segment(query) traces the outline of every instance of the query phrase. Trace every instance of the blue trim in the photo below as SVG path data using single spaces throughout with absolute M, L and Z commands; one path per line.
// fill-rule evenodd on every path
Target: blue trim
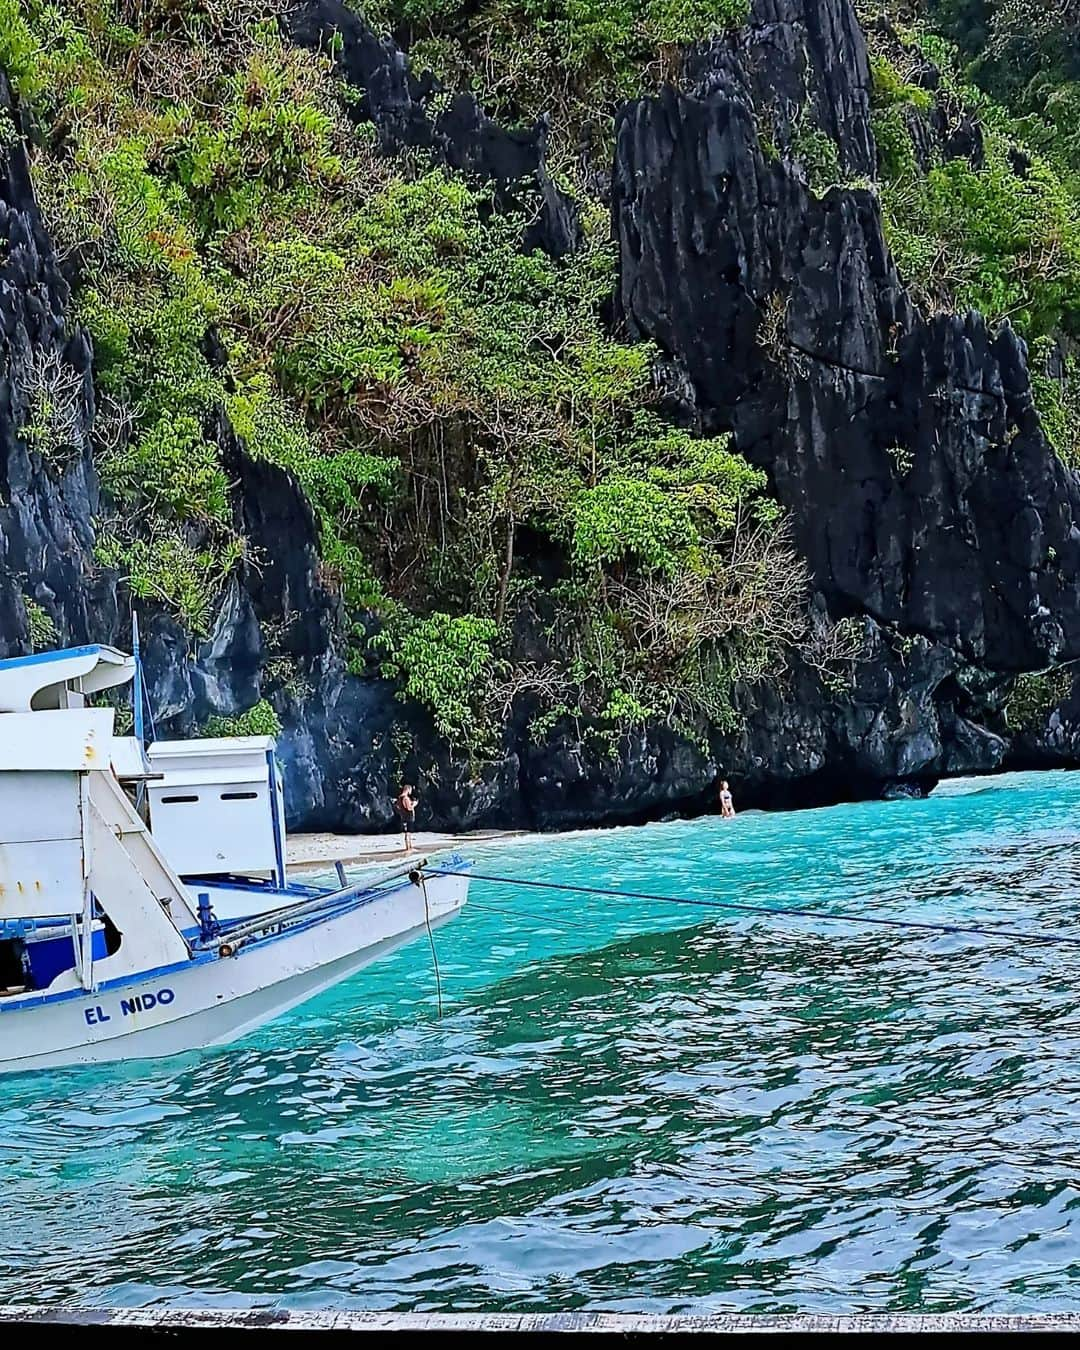
M 333 895 L 336 888 L 311 886 L 296 882 L 282 888 L 275 887 L 272 883 L 254 879 L 248 882 L 235 880 L 221 881 L 212 876 L 182 877 L 184 886 L 236 891 L 265 897 L 271 895 L 285 895 L 302 899 Z M 59 931 L 58 935 L 65 935 L 69 932 L 70 916 L 53 915 L 30 918 L 0 920 L 0 940 L 33 936 L 39 933 L 53 933 Z M 246 922 L 246 918 L 232 922 Z M 184 931 L 197 932 L 193 929 Z
M 8 658 L 0 661 L 0 672 L 13 669 L 47 664 L 60 660 L 84 655 L 99 654 L 103 649 L 100 643 L 79 647 L 36 653 L 27 656 Z
M 93 997 L 97 994 L 144 983 L 191 969 L 195 966 L 221 959 L 216 950 L 199 950 L 195 949 L 189 960 L 143 971 L 103 982 L 95 990 L 74 989 L 55 994 L 45 992 L 32 998 L 24 998 L 17 1003 L 0 1000 L 0 1015 L 17 1013 L 26 1010 Z M 393 887 L 361 891 L 357 887 L 345 892 L 326 892 L 328 899 L 340 894 L 340 900 L 290 926 L 242 944 L 232 959 L 242 959 L 245 955 L 294 936 L 320 924 L 400 893 L 412 885 L 406 878 Z M 469 869 L 473 864 L 456 854 L 446 861 L 457 869 Z M 223 927 L 220 941 L 228 942 L 228 928 Z M 275 924 L 274 918 L 271 914 L 265 922 L 268 929 Z M 438 875 L 438 869 L 432 868 L 431 875 Z M 236 920 L 237 927 L 246 920 Z
M 46 991 L 32 998 L 28 998 L 18 1003 L 0 1000 L 0 1016 L 49 1005 L 94 997 L 99 993 L 140 984 L 182 971 L 218 958 L 216 953 L 194 953 L 189 960 L 128 975 L 104 982 L 89 991 L 82 988 L 51 994 Z
M 437 864 L 430 866 L 427 870 L 428 875 L 435 876 L 455 875 L 463 871 L 470 871 L 473 867 L 475 862 L 455 853 L 441 861 L 441 865 Z
M 332 889 L 315 893 L 313 899 L 326 902 L 320 907 L 312 911 L 308 917 L 317 919 L 352 905 L 366 903 L 368 898 L 373 899 L 400 890 L 400 885 L 384 891 L 364 883 L 358 883 L 343 889 Z M 220 926 L 221 935 L 225 938 L 236 929 L 248 926 L 255 916 L 229 920 Z M 265 912 L 265 927 L 269 928 L 278 923 L 289 922 L 288 910 L 282 909 L 276 916 L 274 911 Z
M 227 874 L 214 874 L 184 874 L 180 879 L 188 888 L 196 886 L 255 893 L 263 893 L 307 895 L 331 894 L 334 888 L 321 887 L 308 885 L 298 882 L 291 882 L 284 886 L 278 886 L 272 881 L 260 878 L 245 878 Z
M 145 765 L 145 740 L 143 675 L 137 614 L 132 610 L 132 635 L 134 666 L 134 681 L 132 694 L 133 706 L 133 729 L 135 737 L 138 741 Z
M 44 916 L 35 918 L 24 918 L 0 920 L 0 940 L 9 940 L 23 938 L 40 933 L 54 933 L 58 936 L 66 936 L 70 934 L 70 916 Z
M 269 748 L 266 752 L 270 787 L 270 799 L 276 863 L 276 876 L 278 887 L 286 886 L 286 877 L 284 847 L 278 808 L 278 798 L 276 764 L 273 750 Z
M 219 927 L 211 906 L 209 891 L 198 893 L 197 897 L 200 940 L 205 943 L 218 934 Z
M 240 892 L 262 897 L 282 895 L 304 899 L 315 899 L 322 896 L 329 897 L 341 893 L 340 888 L 291 882 L 283 888 L 263 879 L 219 878 L 213 874 L 199 874 L 180 877 L 185 887 Z M 39 932 L 59 929 L 66 935 L 71 916 L 53 915 L 33 918 L 0 920 L 0 939 L 33 935 Z M 472 868 L 473 863 L 456 853 L 445 859 L 443 866 L 457 870 Z M 440 866 L 431 866 L 429 875 L 442 875 Z M 350 893 L 358 893 L 363 885 L 362 881 L 349 888 Z M 229 923 L 247 922 L 248 916 L 244 916 Z M 390 893 L 384 889 L 379 893 Z M 184 932 L 197 932 L 193 929 Z
M 191 969 L 195 966 L 221 959 L 216 950 L 193 950 L 190 960 L 139 972 L 103 982 L 93 990 L 76 989 L 50 994 L 46 991 L 34 997 L 22 999 L 17 1003 L 0 999 L 0 1015 L 17 1013 L 26 1010 L 94 997 L 98 994 L 145 983 Z M 407 882 L 387 890 L 368 891 L 359 896 L 343 899 L 341 904 L 321 911 L 290 927 L 254 940 L 241 946 L 232 959 L 241 959 L 249 953 L 298 934 L 318 924 L 402 891 L 411 883 Z M 228 930 L 223 928 L 220 941 L 228 942 Z M 268 928 L 275 923 L 271 915 L 266 922 Z

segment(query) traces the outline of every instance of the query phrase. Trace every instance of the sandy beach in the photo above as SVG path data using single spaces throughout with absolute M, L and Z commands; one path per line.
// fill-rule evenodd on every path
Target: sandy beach
M 290 869 L 298 873 L 322 871 L 339 862 L 346 866 L 380 863 L 392 864 L 405 857 L 400 831 L 385 834 L 351 835 L 317 832 L 289 835 L 287 842 L 287 861 Z M 420 832 L 413 835 L 415 857 L 429 857 L 466 848 L 471 844 L 492 842 L 523 837 L 527 832 L 490 830 L 455 834 Z

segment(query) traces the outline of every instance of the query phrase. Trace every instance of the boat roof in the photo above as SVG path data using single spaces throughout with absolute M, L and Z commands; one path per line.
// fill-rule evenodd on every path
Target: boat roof
M 91 644 L 0 660 L 0 712 L 24 712 L 65 706 L 59 695 L 62 690 L 73 688 L 84 695 L 125 684 L 134 677 L 136 660 L 117 649 L 103 644 Z
M 160 788 L 170 792 L 181 786 L 193 787 L 221 783 L 246 783 L 268 787 L 275 744 L 274 738 L 266 736 L 221 738 L 199 738 L 177 741 L 155 742 L 147 750 L 148 761 L 156 775 L 160 775 Z
M 228 756 L 250 759 L 255 756 L 264 761 L 267 752 L 275 750 L 276 740 L 269 736 L 238 736 L 217 738 L 206 737 L 177 741 L 155 741 L 149 748 L 148 753 L 154 758 L 164 759 L 193 760 L 208 758 L 216 759 Z

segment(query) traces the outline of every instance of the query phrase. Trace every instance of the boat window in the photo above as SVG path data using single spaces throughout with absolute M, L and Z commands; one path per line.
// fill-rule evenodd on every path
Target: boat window
M 254 791 L 233 791 L 220 793 L 222 801 L 245 800 L 256 800 L 259 794 Z
M 22 938 L 0 940 L 0 997 L 25 992 L 31 983 L 26 956 L 26 944 Z
M 197 803 L 200 797 L 197 795 L 180 795 L 164 796 L 160 799 L 163 804 L 185 803 Z
M 108 914 L 103 914 L 103 926 L 106 955 L 110 956 L 115 955 L 120 948 L 122 940 L 122 935 L 111 919 Z

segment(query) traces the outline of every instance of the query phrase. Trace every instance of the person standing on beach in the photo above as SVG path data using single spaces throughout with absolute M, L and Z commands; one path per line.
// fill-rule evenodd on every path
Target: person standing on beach
M 404 784 L 394 802 L 394 808 L 401 820 L 404 839 L 404 852 L 408 855 L 412 850 L 412 834 L 415 823 L 415 812 L 418 800 L 414 786 L 409 784 Z
M 731 819 L 735 817 L 735 811 L 733 803 L 733 799 L 727 780 L 722 780 L 720 787 L 719 796 L 720 812 L 723 819 Z

